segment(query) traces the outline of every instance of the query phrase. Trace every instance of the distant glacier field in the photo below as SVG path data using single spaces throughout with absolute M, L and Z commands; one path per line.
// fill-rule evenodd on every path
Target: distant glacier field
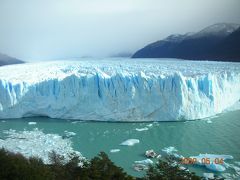
M 0 119 L 19 118 L 25 117 L 44 116 L 52 118 L 85 120 L 104 121 L 169 121 L 192 120 L 210 117 L 223 112 L 228 109 L 240 100 L 240 63 L 202 61 L 188 61 L 168 59 L 83 59 L 76 61 L 60 61 L 33 63 L 6 66 L 0 67 Z

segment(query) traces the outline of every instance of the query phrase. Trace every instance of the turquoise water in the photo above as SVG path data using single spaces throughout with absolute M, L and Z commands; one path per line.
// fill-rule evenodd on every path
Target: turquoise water
M 234 159 L 226 162 L 234 163 L 240 161 L 240 143 L 239 139 L 240 135 L 240 111 L 235 111 L 219 115 L 219 116 L 211 119 L 211 121 L 203 120 L 180 122 L 139 123 L 118 123 L 96 122 L 72 121 L 68 120 L 52 119 L 40 117 L 5 120 L 5 122 L 0 122 L 0 137 L 3 136 L 2 131 L 11 129 L 20 130 L 31 130 L 37 127 L 37 128 L 42 129 L 44 133 L 54 133 L 64 135 L 65 130 L 77 133 L 72 139 L 74 149 L 80 151 L 85 157 L 90 158 L 94 156 L 101 151 L 105 151 L 116 164 L 124 168 L 129 173 L 136 176 L 140 176 L 144 174 L 133 170 L 132 165 L 136 160 L 141 160 L 145 159 L 144 152 L 149 149 L 154 149 L 157 153 L 162 153 L 162 149 L 166 147 L 173 146 L 179 151 L 177 153 L 187 157 L 201 153 L 222 154 L 232 155 Z M 120 143 L 130 138 L 139 139 L 140 143 L 133 146 L 119 146 Z M 203 167 L 197 166 L 191 166 L 190 169 L 196 171 L 200 176 L 204 172 L 211 172 Z M 143 128 L 147 126 L 149 130 L 140 132 L 135 129 L 137 128 Z M 114 153 L 110 153 L 110 149 L 120 149 L 120 152 Z M 27 125 L 30 120 L 38 123 L 35 125 Z M 234 170 L 227 170 L 226 172 L 234 173 Z M 149 123 L 153 127 L 148 127 Z

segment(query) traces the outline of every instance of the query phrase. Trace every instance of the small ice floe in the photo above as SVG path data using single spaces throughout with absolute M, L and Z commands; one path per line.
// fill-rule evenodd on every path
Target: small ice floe
M 214 174 L 212 173 L 203 173 L 203 177 L 208 180 L 209 179 L 214 179 Z
M 179 166 L 179 169 L 181 170 L 185 170 L 188 169 L 183 166 Z
M 168 154 L 172 154 L 173 152 L 177 152 L 178 151 L 175 147 L 171 146 L 170 147 L 166 147 L 162 149 L 162 151 Z
M 103 136 L 105 136 L 109 134 L 110 134 L 109 130 L 107 130 L 103 132 Z
M 208 123 L 212 123 L 212 121 L 210 120 L 205 121 Z
M 160 154 L 159 155 L 158 154 L 156 158 L 158 159 L 162 157 Z
M 143 164 L 134 164 L 133 166 L 134 170 L 139 172 L 144 170 L 148 170 L 148 166 Z
M 146 157 L 151 158 L 155 158 L 157 155 L 152 148 L 151 150 L 147 150 L 145 153 Z
M 0 122 L 4 123 L 7 121 L 3 120 Z
M 78 121 L 73 121 L 70 123 L 74 124 L 78 123 Z
M 206 123 L 212 123 L 211 119 L 214 117 L 208 117 L 201 120 L 208 122 Z
M 120 151 L 120 149 L 111 149 L 110 152 L 112 153 L 116 153 Z
M 178 151 L 175 147 L 171 146 L 170 147 L 166 147 L 161 150 L 166 153 L 168 155 L 174 156 L 175 158 L 179 159 L 183 158 L 183 156 L 176 153 L 174 153 Z
M 222 172 L 226 170 L 226 169 L 223 165 L 212 163 L 208 164 L 205 164 L 205 167 L 210 170 L 218 172 Z
M 139 132 L 143 131 L 147 131 L 149 129 L 146 127 L 142 128 L 136 128 L 136 131 L 140 131 Z
M 28 122 L 28 125 L 36 125 L 38 123 L 36 122 Z
M 150 159 L 146 159 L 144 160 L 136 161 L 133 163 L 138 164 L 142 164 L 146 165 L 153 164 L 153 161 Z
M 129 139 L 125 141 L 120 144 L 121 145 L 128 146 L 132 146 L 138 143 L 139 143 L 141 142 L 137 139 Z
M 64 135 L 61 137 L 66 138 L 70 138 L 76 135 L 76 133 L 75 132 L 71 132 L 66 130 L 64 131 Z
M 75 124 L 84 122 L 86 121 L 80 120 L 76 121 L 69 121 L 73 124 Z
M 152 127 L 154 125 L 152 124 L 148 124 L 147 127 Z
M 173 155 L 175 158 L 180 159 L 185 157 L 176 153 L 173 153 L 169 155 Z

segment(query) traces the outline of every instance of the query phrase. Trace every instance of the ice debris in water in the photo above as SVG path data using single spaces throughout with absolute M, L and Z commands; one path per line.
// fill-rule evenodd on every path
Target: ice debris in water
M 111 149 L 110 151 L 111 153 L 115 153 L 120 151 L 120 149 Z
M 72 142 L 68 139 L 63 139 L 60 135 L 56 134 L 46 134 L 36 128 L 32 131 L 18 131 L 10 129 L 2 132 L 5 134 L 5 139 L 0 139 L 0 148 L 3 148 L 11 152 L 17 153 L 21 153 L 24 156 L 28 158 L 29 157 L 38 157 L 42 159 L 44 163 L 49 164 L 51 163 L 49 159 L 49 153 L 55 151 L 57 155 L 58 154 L 64 157 L 66 161 L 69 161 L 70 159 L 71 154 L 75 154 L 81 158 L 83 158 L 80 152 L 76 151 L 72 148 Z
M 136 128 L 136 131 L 140 131 L 139 132 L 143 131 L 147 131 L 149 129 L 146 127 L 142 128 Z
M 153 164 L 153 161 L 150 159 L 144 159 L 146 160 L 135 161 L 134 163 L 138 164 L 142 164 L 146 165 Z
M 209 179 L 214 179 L 214 174 L 212 173 L 203 173 L 203 177 L 208 180 Z
M 196 158 L 197 160 L 197 164 L 200 165 L 204 166 L 208 169 L 212 171 L 222 172 L 226 170 L 227 167 L 228 169 L 228 164 L 224 162 L 218 164 L 219 160 L 224 159 L 222 160 L 233 159 L 233 156 L 229 155 L 225 155 L 209 154 L 200 154 L 197 156 L 190 156 L 190 158 Z M 209 163 L 204 160 L 208 159 L 209 161 Z
M 196 158 L 196 164 L 201 166 L 205 166 L 208 169 L 212 171 L 218 172 L 222 172 L 226 170 L 228 168 L 232 168 L 238 174 L 240 174 L 240 167 L 234 166 L 233 164 L 229 164 L 224 161 L 233 159 L 233 156 L 229 155 L 208 154 L 200 154 L 197 156 L 191 156 L 188 158 Z M 177 149 L 175 147 L 171 146 L 170 147 L 166 147 L 161 150 L 166 153 L 168 155 L 172 155 L 177 158 L 184 158 L 183 156 L 176 153 L 177 151 Z M 221 159 L 223 160 L 221 163 Z
M 154 158 L 158 156 L 156 152 L 152 149 L 151 150 L 147 150 L 145 153 L 145 157 L 146 156 L 149 158 Z
M 34 122 L 28 122 L 28 125 L 36 125 L 38 123 Z
M 222 173 L 221 176 L 222 177 L 227 180 L 239 180 L 239 175 L 238 177 L 233 174 L 227 173 Z
M 212 119 L 211 121 L 212 118 L 207 118 L 203 119 L 203 120 L 210 124 L 211 122 L 212 124 Z
M 207 120 L 207 123 L 212 123 L 212 121 L 211 120 Z
M 125 141 L 120 144 L 121 145 L 128 146 L 132 146 L 138 143 L 139 143 L 141 142 L 137 139 L 129 139 Z
M 75 132 L 71 132 L 66 130 L 64 132 L 63 138 L 70 138 L 76 135 L 76 133 Z
M 166 147 L 161 150 L 167 154 L 167 155 L 171 155 L 175 157 L 176 158 L 181 159 L 179 158 L 183 158 L 183 156 L 176 153 L 174 153 L 178 151 L 175 147 L 171 146 L 170 147 Z
M 134 164 L 133 166 L 134 170 L 138 171 L 139 172 L 145 170 L 149 169 L 148 168 L 148 166 L 143 164 Z
M 152 124 L 148 124 L 147 127 L 152 127 L 154 125 Z
M 225 171 L 226 169 L 223 165 L 217 164 L 216 165 L 213 161 L 213 163 L 207 164 L 205 164 L 205 167 L 210 170 L 214 171 L 221 172 Z
M 227 163 L 225 161 L 225 166 L 228 168 L 230 168 L 234 170 L 239 177 L 240 175 L 240 167 L 233 164 Z
M 162 151 L 168 153 L 166 154 L 171 154 L 171 153 L 179 151 L 174 147 L 172 146 L 168 147 L 166 147 L 162 149 Z

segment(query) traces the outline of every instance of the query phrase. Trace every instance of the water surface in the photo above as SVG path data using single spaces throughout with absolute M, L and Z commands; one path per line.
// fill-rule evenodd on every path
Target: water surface
M 105 151 L 116 164 L 124 168 L 129 173 L 133 175 L 140 176 L 143 174 L 134 171 L 132 167 L 134 161 L 145 159 L 144 152 L 149 149 L 153 149 L 157 152 L 162 154 L 162 149 L 166 147 L 173 146 L 179 151 L 177 153 L 187 157 L 200 154 L 200 153 L 223 154 L 233 155 L 234 159 L 229 161 L 228 162 L 233 164 L 240 161 L 240 143 L 239 139 L 240 135 L 240 110 L 223 114 L 210 120 L 203 120 L 180 122 L 139 123 L 120 123 L 98 122 L 71 121 L 69 120 L 53 119 L 41 117 L 5 120 L 0 123 L 0 137 L 4 137 L 3 130 L 15 129 L 16 130 L 32 130 L 36 127 L 43 130 L 44 133 L 54 133 L 64 135 L 65 130 L 77 133 L 72 139 L 74 149 L 80 151 L 86 158 L 91 158 L 101 151 Z M 133 146 L 121 146 L 120 143 L 130 138 L 139 139 L 140 143 Z M 204 172 L 212 172 L 202 167 L 198 166 L 190 167 L 190 169 L 196 171 L 200 176 Z M 110 153 L 110 149 L 120 149 L 120 152 L 114 153 Z M 145 131 L 137 131 L 136 128 L 147 128 L 149 129 Z M 228 169 L 225 173 L 236 173 L 234 170 Z M 38 123 L 35 125 L 29 125 L 30 120 Z

